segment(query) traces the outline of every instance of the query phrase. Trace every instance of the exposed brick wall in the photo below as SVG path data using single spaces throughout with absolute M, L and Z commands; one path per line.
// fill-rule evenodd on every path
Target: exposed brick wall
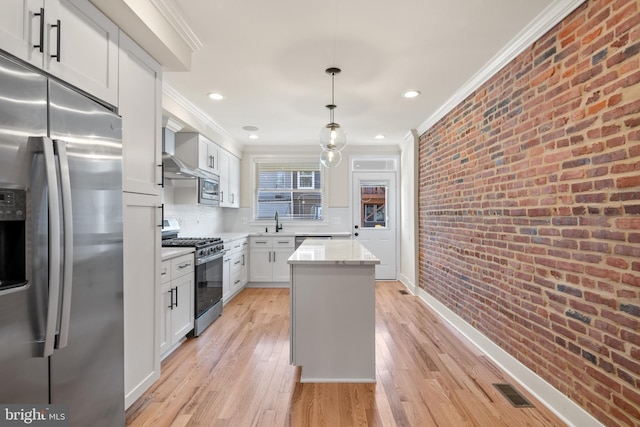
M 640 426 L 640 4 L 638 0 L 587 1 L 420 137 L 419 198 L 420 286 L 601 421 L 608 426 Z

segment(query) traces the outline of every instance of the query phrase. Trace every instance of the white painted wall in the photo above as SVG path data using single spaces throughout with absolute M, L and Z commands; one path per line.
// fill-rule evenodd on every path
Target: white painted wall
M 418 251 L 417 245 L 418 213 L 417 185 L 416 185 L 418 137 L 416 131 L 412 130 L 401 143 L 399 196 L 400 202 L 399 268 L 398 279 L 414 293 L 417 287 L 416 258 Z

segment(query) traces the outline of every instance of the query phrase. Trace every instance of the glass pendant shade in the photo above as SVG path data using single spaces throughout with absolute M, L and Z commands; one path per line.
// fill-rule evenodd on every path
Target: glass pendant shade
M 323 150 L 320 157 L 320 161 L 323 166 L 327 168 L 335 167 L 341 162 L 342 154 L 338 151 L 325 151 Z
M 339 124 L 331 122 L 321 129 L 320 136 L 320 145 L 324 151 L 341 151 L 346 145 L 346 133 L 342 129 Z

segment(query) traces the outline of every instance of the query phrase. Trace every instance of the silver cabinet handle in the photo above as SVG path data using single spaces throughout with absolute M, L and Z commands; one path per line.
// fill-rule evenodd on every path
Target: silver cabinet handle
M 274 250 L 273 255 L 273 261 L 275 264 L 276 260 L 276 253 Z
M 183 269 L 191 266 L 191 262 L 185 262 L 185 263 L 178 266 L 178 269 Z
M 57 323 L 60 289 L 60 246 L 61 240 L 59 195 L 53 143 L 49 138 L 44 137 L 40 137 L 36 139 L 42 147 L 42 151 L 44 155 L 45 169 L 48 191 L 49 234 L 48 247 L 49 291 L 45 334 L 42 351 L 40 357 L 47 357 L 53 354 Z M 44 287 L 46 284 L 39 284 Z M 40 147 L 36 150 L 39 151 Z
M 64 246 L 63 271 L 63 284 L 61 315 L 59 335 L 56 347 L 58 349 L 66 347 L 68 340 L 71 309 L 73 265 L 73 219 L 71 197 L 71 189 L 69 167 L 65 144 L 64 141 L 56 140 L 54 142 L 57 150 L 60 176 L 63 224 Z
M 269 262 L 271 262 L 271 251 L 269 251 Z

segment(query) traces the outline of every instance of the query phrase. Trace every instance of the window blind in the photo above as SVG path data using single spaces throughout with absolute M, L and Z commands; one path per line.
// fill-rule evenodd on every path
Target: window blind
M 279 219 L 308 220 L 322 220 L 322 169 L 318 161 L 255 161 L 255 181 L 254 185 L 255 193 L 255 205 L 254 219 L 273 219 L 277 211 Z

